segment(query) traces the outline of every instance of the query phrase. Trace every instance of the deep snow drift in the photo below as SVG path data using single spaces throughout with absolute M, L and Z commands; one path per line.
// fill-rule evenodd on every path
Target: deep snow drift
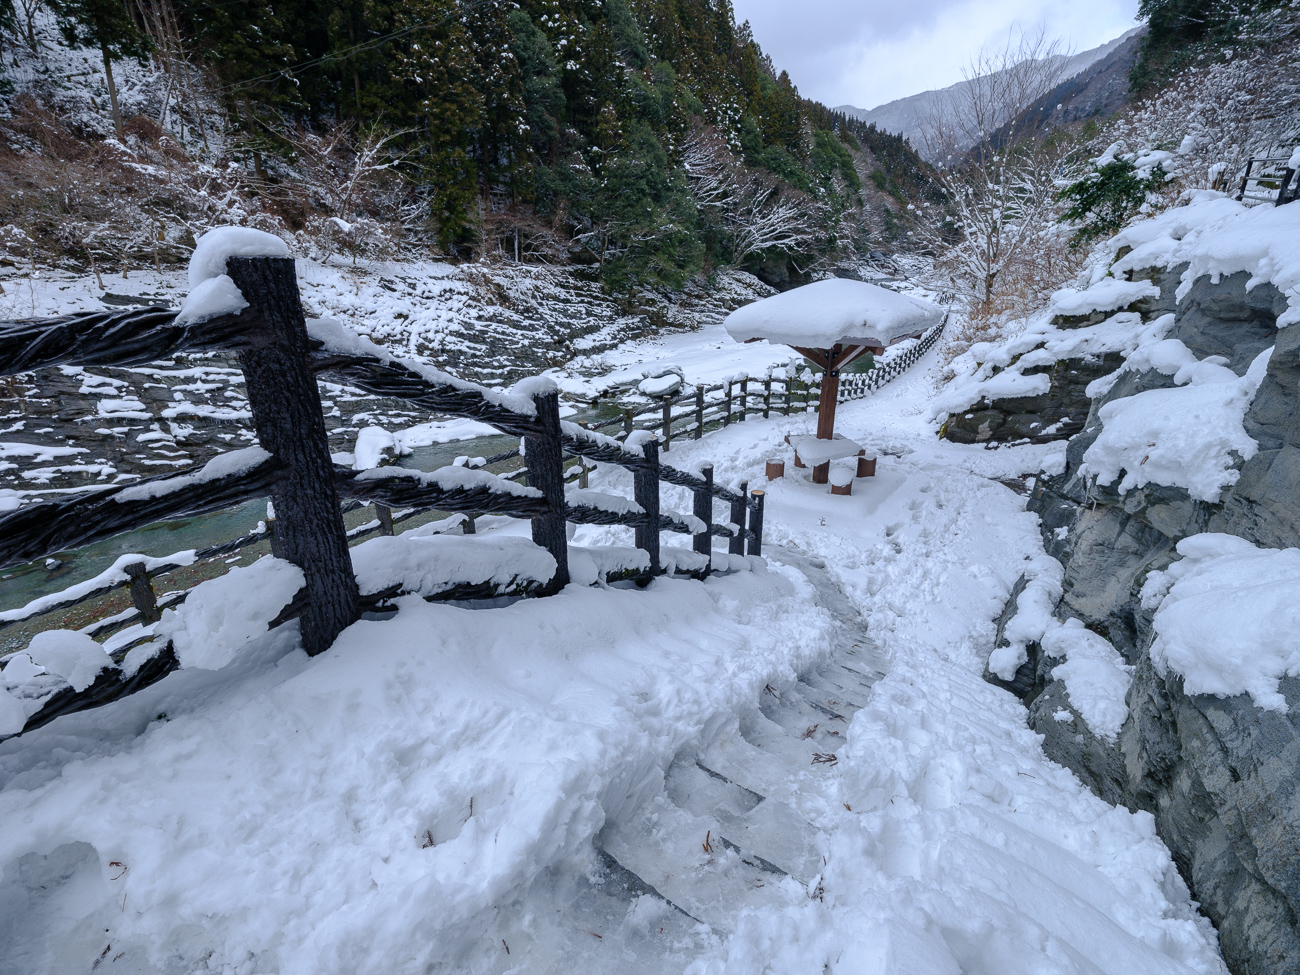
M 840 408 L 841 429 L 881 453 L 880 474 L 841 499 L 795 475 L 768 485 L 769 567 L 701 582 L 658 580 L 646 592 L 573 586 L 559 596 L 490 610 L 435 606 L 409 596 L 393 619 L 357 622 L 326 655 L 308 660 L 289 626 L 245 643 L 222 670 L 184 669 L 144 693 L 0 745 L 0 924 L 3 972 L 103 970 L 263 972 L 555 971 L 572 972 L 810 973 L 1221 972 L 1212 930 L 1195 912 L 1149 817 L 1108 806 L 1044 757 L 1017 700 L 980 679 L 995 616 L 1026 559 L 1042 557 L 1035 520 L 1000 479 L 1060 462 L 1049 447 L 988 451 L 936 442 L 926 413 L 931 359 L 875 397 Z M 789 773 L 790 802 L 816 830 L 825 870 L 810 887 L 787 877 L 760 904 L 712 927 L 696 925 L 652 895 L 615 897 L 591 841 L 664 800 L 664 771 L 676 755 L 701 753 L 757 707 L 766 686 L 779 690 L 824 658 L 833 621 L 785 552 L 820 561 L 888 667 L 831 763 Z M 745 476 L 758 487 L 763 460 L 783 452 L 782 433 L 811 430 L 813 415 L 740 423 L 697 443 L 678 441 L 665 459 L 680 466 L 712 458 L 722 482 Z M 582 529 L 575 544 L 628 543 L 628 529 Z M 627 494 L 623 471 L 596 472 L 592 489 Z M 220 599 L 193 599 L 214 629 L 221 629 Z M 724 849 L 681 868 L 702 873 L 725 866 Z

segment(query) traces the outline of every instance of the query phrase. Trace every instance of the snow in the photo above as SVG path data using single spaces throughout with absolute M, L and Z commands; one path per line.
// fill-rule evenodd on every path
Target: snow
M 193 589 L 181 608 L 165 610 L 155 629 L 156 639 L 171 640 L 181 667 L 215 670 L 225 667 L 249 642 L 266 633 L 269 622 L 280 614 L 306 582 L 302 570 L 289 562 L 267 555 L 250 566 L 233 568 L 225 575 L 208 581 Z
M 534 498 L 542 496 L 540 491 L 486 471 L 454 466 L 446 466 L 429 472 L 391 466 L 379 468 L 370 468 L 357 475 L 356 481 L 363 482 L 391 479 L 404 479 L 417 481 L 423 484 L 435 486 L 445 491 L 461 489 L 471 490 L 484 488 L 499 494 L 508 494 L 520 497 Z
M 830 461 L 857 455 L 863 449 L 862 445 L 837 433 L 833 439 L 820 439 L 814 435 L 790 436 L 790 445 L 804 464 L 811 466 L 817 466 Z
M 588 489 L 582 489 L 571 485 L 566 487 L 565 500 L 570 505 L 591 507 L 617 514 L 644 514 L 644 508 L 633 500 L 625 496 Z
M 638 390 L 645 395 L 653 397 L 660 397 L 677 392 L 681 388 L 682 382 L 681 376 L 671 373 L 665 376 L 643 379 L 638 385 Z
M 0 736 L 16 734 L 22 730 L 27 720 L 27 713 L 20 700 L 3 687 L 0 687 Z
M 1286 168 L 1294 170 L 1300 170 L 1300 146 L 1298 146 L 1293 151 L 1286 165 Z
M 1126 695 L 1131 682 L 1132 668 L 1106 639 L 1086 629 L 1081 621 L 1069 618 L 1061 625 L 1048 631 L 1042 639 L 1043 650 L 1050 657 L 1065 658 L 1065 662 L 1054 666 L 1051 676 L 1064 682 L 1070 702 L 1094 733 L 1105 740 L 1114 742 L 1128 714 Z
M 993 649 L 988 659 L 988 670 L 1006 682 L 1012 680 L 1020 666 L 1028 661 L 1027 645 L 1032 642 L 1040 642 L 1059 625 L 1052 614 L 1063 593 L 1064 569 L 1058 561 L 1043 553 L 1035 553 L 1027 558 L 1027 564 L 1021 567 L 1027 583 L 1017 599 L 1017 610 L 1004 627 L 1004 637 L 1009 645 Z
M 506 536 L 404 535 L 374 538 L 352 549 L 353 566 L 362 593 L 371 595 L 399 585 L 402 592 L 427 596 L 442 592 L 457 584 L 489 584 L 505 587 L 522 581 L 544 583 L 554 577 L 556 560 L 544 549 L 525 538 Z
M 942 320 L 943 310 L 936 305 L 874 285 L 849 279 L 831 278 L 800 287 L 745 305 L 730 314 L 724 323 L 727 331 L 737 343 L 761 338 L 782 345 L 831 349 L 837 343 L 887 346 L 897 340 L 919 334 Z
M 216 455 L 197 471 L 156 481 L 150 481 L 120 489 L 112 497 L 119 502 L 143 501 L 158 498 L 177 491 L 229 476 L 233 476 L 252 470 L 272 457 L 272 453 L 256 445 Z
M 1179 387 L 1148 390 L 1106 403 L 1098 413 L 1103 429 L 1084 454 L 1080 474 L 1087 477 L 1095 476 L 1098 484 L 1109 485 L 1120 479 L 1117 489 L 1121 495 L 1150 483 L 1185 488 L 1194 499 L 1217 503 L 1223 488 L 1235 484 L 1240 475 L 1233 454 L 1246 461 L 1258 451 L 1258 444 L 1246 432 L 1242 423 L 1263 378 L 1272 352 L 1271 347 L 1258 355 L 1244 376 L 1238 377 L 1223 364 L 1195 360 L 1181 365 L 1175 377 L 1190 383 Z
M 280 238 L 270 233 L 246 227 L 221 227 L 208 231 L 198 238 L 189 262 L 188 281 L 192 292 L 203 282 L 225 276 L 227 258 L 234 256 L 253 257 L 263 256 L 289 257 L 288 245 Z
M 83 633 L 67 630 L 48 630 L 35 634 L 25 652 L 32 662 L 46 671 L 67 681 L 75 691 L 83 691 L 91 685 L 102 670 L 116 667 L 101 645 Z
M 1277 683 L 1282 676 L 1300 676 L 1300 609 L 1294 596 L 1300 581 L 1300 549 L 1264 549 L 1236 536 L 1206 532 L 1179 541 L 1176 549 L 1181 558 L 1162 572 L 1151 572 L 1142 592 L 1144 608 L 1156 608 L 1151 658 L 1160 674 L 1180 673 L 1186 693 L 1226 696 L 1248 693 L 1257 707 L 1286 713 L 1288 705 Z
M 1215 283 L 1224 275 L 1248 271 L 1247 291 L 1267 281 L 1288 297 L 1288 309 L 1277 318 L 1279 328 L 1300 320 L 1300 214 L 1295 207 L 1248 207 L 1205 190 L 1186 206 L 1173 208 L 1148 221 L 1131 226 L 1113 237 L 1106 247 L 1117 249 L 1127 245 L 1134 249 L 1110 267 L 1113 274 L 1155 266 L 1170 268 L 1186 263 L 1176 295 L 1181 301 L 1198 277 L 1208 275 Z
M 139 970 L 262 972 L 524 971 L 787 974 L 1223 973 L 1213 930 L 1196 912 L 1149 815 L 1107 805 L 1044 755 L 1019 701 L 981 678 L 1000 609 L 1022 571 L 1050 597 L 1050 565 L 1023 499 L 996 481 L 1060 464 L 1061 444 L 986 450 L 940 442 L 926 417 L 936 354 L 871 399 L 842 404 L 837 419 L 846 434 L 890 462 L 836 499 L 799 471 L 766 485 L 765 560 L 744 560 L 751 570 L 701 581 L 657 578 L 644 589 L 592 586 L 598 564 L 637 567 L 625 526 L 581 526 L 573 537 L 574 584 L 556 596 L 475 610 L 400 596 L 393 617 L 358 621 L 322 656 L 306 658 L 293 623 L 251 636 L 218 672 L 188 666 L 138 694 L 0 744 L 0 868 L 8 910 L 0 925 L 7 953 L 34 971 L 85 970 L 106 948 Z M 624 897 L 602 874 L 592 846 L 654 814 L 666 831 L 675 814 L 665 775 L 723 748 L 772 763 L 766 800 L 807 824 L 819 875 L 768 879 L 745 908 L 698 926 L 651 895 Z M 803 732 L 772 731 L 778 695 L 796 695 L 834 655 L 873 675 L 861 709 L 834 724 L 833 755 L 811 765 Z M 719 483 L 761 483 L 763 463 L 781 437 L 811 434 L 813 415 L 754 419 L 672 447 L 672 463 L 687 470 L 712 459 Z M 528 523 L 479 519 L 502 528 L 474 537 L 375 539 L 374 570 L 415 580 L 453 557 L 429 542 L 494 543 L 528 535 Z M 692 833 L 683 883 L 702 890 L 738 865 L 738 857 Z M 264 623 L 272 599 L 233 591 L 216 598 L 210 628 Z M 630 474 L 602 463 L 591 489 L 629 497 Z M 665 545 L 665 563 L 699 565 L 704 556 Z M 664 508 L 689 506 L 690 491 L 666 485 Z
M 250 305 L 229 276 L 222 274 L 215 277 L 207 278 L 194 286 L 183 302 L 176 318 L 176 324 L 186 325 L 225 315 L 237 315 Z
M 1098 311 L 1112 311 L 1124 308 L 1143 298 L 1160 296 L 1160 289 L 1149 281 L 1128 282 L 1114 277 L 1106 277 L 1082 291 L 1068 288 L 1057 291 L 1051 297 L 1051 309 L 1055 314 L 1067 316 L 1081 316 Z
M 379 467 L 385 453 L 396 446 L 396 436 L 380 426 L 368 426 L 358 431 L 353 453 L 353 470 L 364 470 Z

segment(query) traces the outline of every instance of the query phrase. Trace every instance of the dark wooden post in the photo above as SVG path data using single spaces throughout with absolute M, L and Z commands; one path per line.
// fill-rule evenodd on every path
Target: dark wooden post
M 769 419 L 771 407 L 772 383 L 772 378 L 770 372 L 766 376 L 764 383 L 763 406 L 763 415 L 764 419 Z
M 823 372 L 818 407 L 817 438 L 829 440 L 833 438 L 840 374 L 839 367 L 834 365 Z M 814 467 L 812 481 L 817 484 L 827 484 L 830 464 L 828 462 Z M 839 345 L 834 348 L 826 351 L 827 361 L 833 364 L 839 352 Z
M 531 520 L 532 541 L 550 552 L 557 562 L 556 574 L 540 591 L 541 596 L 556 593 L 570 582 L 567 560 L 567 532 L 565 516 L 565 491 L 561 432 L 557 389 L 533 396 L 542 431 L 540 435 L 525 437 L 525 448 L 528 485 L 541 491 L 550 504 L 550 511 Z
M 250 304 L 240 318 L 251 318 L 250 347 L 238 354 L 259 443 L 286 464 L 287 474 L 273 493 L 276 516 L 275 532 L 285 558 L 301 568 L 306 579 L 307 605 L 300 622 L 303 646 L 310 656 L 326 651 L 341 631 L 357 619 L 359 598 L 342 517 L 317 382 L 308 367 L 308 341 L 293 259 L 278 257 L 230 257 L 225 270 Z
M 672 417 L 671 413 L 672 403 L 672 395 L 666 395 L 663 397 L 662 408 L 663 449 L 666 453 L 670 450 L 670 446 L 672 433 Z
M 392 536 L 394 533 L 393 521 L 391 508 L 386 505 L 376 503 L 375 508 L 376 516 L 379 523 L 379 534 L 386 536 Z
M 642 445 L 646 461 L 646 466 L 634 470 L 633 476 L 634 488 L 634 499 L 645 511 L 649 523 L 635 528 L 635 545 L 648 553 L 651 574 L 660 573 L 660 546 L 659 527 L 660 509 L 658 443 L 654 438 L 648 438 Z
M 728 426 L 732 422 L 731 418 L 732 408 L 732 382 L 729 378 L 726 383 L 725 390 L 725 411 L 723 421 L 723 426 Z
M 634 431 L 633 411 L 628 407 L 623 410 L 623 427 L 625 436 L 630 434 Z
M 124 566 L 123 570 L 130 580 L 130 592 L 133 604 L 141 615 L 141 621 L 146 624 L 158 622 L 162 617 L 144 562 L 136 562 Z
M 749 542 L 747 554 L 761 556 L 762 552 L 762 537 L 765 493 L 761 490 L 756 490 L 752 493 L 752 497 L 756 503 L 749 516 L 749 527 L 754 537 Z
M 738 531 L 729 541 L 728 552 L 733 555 L 743 555 L 745 551 L 745 541 L 743 533 L 746 527 L 748 507 L 746 503 L 748 482 L 741 482 L 738 489 L 739 499 L 731 503 L 730 516 L 730 521 L 737 526 Z
M 738 422 L 744 422 L 746 419 L 747 406 L 748 384 L 748 375 L 740 381 L 740 396 Z
M 704 385 L 699 385 L 696 389 L 696 401 L 695 405 L 696 419 L 696 426 L 694 439 L 701 439 L 704 432 L 705 396 Z
M 713 505 L 713 496 L 712 492 L 714 473 L 712 464 L 703 465 L 700 473 L 707 486 L 693 489 L 693 514 L 705 523 L 705 532 L 693 536 L 693 549 L 696 553 L 703 554 L 710 557 L 710 563 L 706 570 L 711 568 L 712 538 L 711 531 L 713 523 L 712 515 Z
M 476 534 L 476 512 L 468 512 L 466 516 L 465 520 L 462 524 L 462 535 L 472 535 Z

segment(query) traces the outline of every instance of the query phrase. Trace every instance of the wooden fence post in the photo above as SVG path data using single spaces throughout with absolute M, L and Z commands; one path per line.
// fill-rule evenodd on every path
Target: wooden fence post
M 746 503 L 747 491 L 748 486 L 747 482 L 741 482 L 738 489 L 739 500 L 731 502 L 730 521 L 738 527 L 738 532 L 729 541 L 728 552 L 733 555 L 745 555 L 745 540 L 743 534 L 746 527 L 748 507 Z
M 705 393 L 703 385 L 697 385 L 696 390 L 696 400 L 695 404 L 696 420 L 696 426 L 694 439 L 701 439 L 704 433 Z
M 541 595 L 553 595 L 569 583 L 569 572 L 567 558 L 567 530 L 565 516 L 565 491 L 561 432 L 557 389 L 533 395 L 537 418 L 542 428 L 540 435 L 524 437 L 528 485 L 540 490 L 551 506 L 547 513 L 531 519 L 532 541 L 551 553 L 557 564 L 555 576 L 539 591 Z
M 751 511 L 749 518 L 749 525 L 754 537 L 749 542 L 747 554 L 761 556 L 762 552 L 762 537 L 765 493 L 761 490 L 756 490 L 751 493 L 756 505 Z
M 763 419 L 769 419 L 771 407 L 772 383 L 772 378 L 770 372 L 766 376 L 764 383 L 763 406 Z
M 141 621 L 146 624 L 158 622 L 162 617 L 144 562 L 136 562 L 124 566 L 123 570 L 130 579 L 130 592 L 133 604 L 141 615 Z
M 644 510 L 649 524 L 635 527 L 635 546 L 646 551 L 649 557 L 651 574 L 660 573 L 660 546 L 659 527 L 660 509 L 658 443 L 654 438 L 647 438 L 642 445 L 647 466 L 633 470 L 634 499 Z
M 672 434 L 672 417 L 671 413 L 672 405 L 672 396 L 670 394 L 663 397 L 662 408 L 663 449 L 666 453 L 670 450 L 670 446 Z
M 783 379 L 784 395 L 784 415 L 791 415 L 791 393 L 792 377 L 787 377 Z
M 728 378 L 725 388 L 725 411 L 723 421 L 724 427 L 729 426 L 731 422 L 732 404 L 732 381 Z
M 326 651 L 340 632 L 358 618 L 359 598 L 337 491 L 318 385 L 308 366 L 308 340 L 293 259 L 280 257 L 229 257 L 226 271 L 250 305 L 240 316 L 251 320 L 250 347 L 238 354 L 259 443 L 287 465 L 286 477 L 272 493 L 277 515 L 275 530 L 286 559 L 301 568 L 306 579 L 307 605 L 300 624 L 304 648 L 310 656 Z
M 707 464 L 701 467 L 700 473 L 707 487 L 693 489 L 693 514 L 705 523 L 705 532 L 693 536 L 693 550 L 697 553 L 711 557 L 706 572 L 711 568 L 712 538 L 711 531 L 713 524 L 712 512 L 713 508 L 713 496 L 712 492 L 714 475 L 713 464 Z
M 377 519 L 380 522 L 379 533 L 385 536 L 392 536 L 394 533 L 393 521 L 391 508 L 386 505 L 376 503 L 374 507 Z
M 740 400 L 739 407 L 738 422 L 744 422 L 746 419 L 747 406 L 748 384 L 748 375 L 740 381 Z
M 624 408 L 622 412 L 623 414 L 623 427 L 625 436 L 630 435 L 634 430 L 633 411 L 629 408 Z

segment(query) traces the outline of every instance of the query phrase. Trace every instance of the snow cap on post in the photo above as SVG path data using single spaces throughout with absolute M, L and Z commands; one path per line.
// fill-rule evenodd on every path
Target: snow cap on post
M 850 279 L 832 278 L 790 290 L 746 305 L 729 314 L 724 324 L 731 337 L 739 343 L 763 338 L 770 342 L 798 347 L 830 348 L 837 344 L 885 347 L 903 338 L 918 335 L 942 320 L 943 310 L 936 305 L 874 285 Z
M 187 324 L 225 315 L 238 314 L 248 307 L 248 302 L 225 271 L 227 258 L 233 256 L 256 256 L 289 257 L 288 245 L 275 235 L 251 228 L 226 227 L 211 230 L 198 239 L 188 266 L 189 292 L 176 319 L 179 324 Z

